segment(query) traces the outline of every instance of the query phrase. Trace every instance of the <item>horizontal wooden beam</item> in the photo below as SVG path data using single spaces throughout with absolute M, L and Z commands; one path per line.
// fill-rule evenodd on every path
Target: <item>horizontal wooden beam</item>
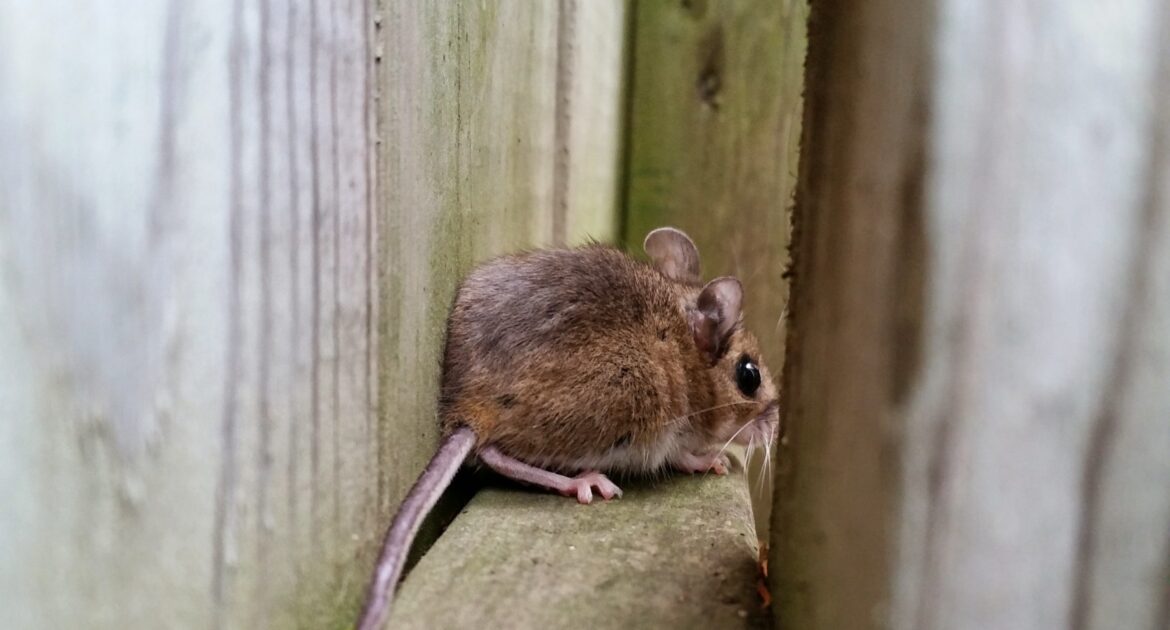
M 414 568 L 401 587 L 388 627 L 408 629 L 484 627 L 515 628 L 656 628 L 675 630 L 760 627 L 763 612 L 757 591 L 757 551 L 747 484 L 741 472 L 724 477 L 672 475 L 655 482 L 623 483 L 623 498 L 584 506 L 568 498 L 513 487 L 481 491 Z

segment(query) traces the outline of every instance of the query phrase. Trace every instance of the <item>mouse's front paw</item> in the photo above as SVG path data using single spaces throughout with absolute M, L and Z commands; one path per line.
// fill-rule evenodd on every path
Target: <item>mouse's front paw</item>
M 571 479 L 569 484 L 561 492 L 567 496 L 575 495 L 581 504 L 588 504 L 592 502 L 594 487 L 604 499 L 608 500 L 622 495 L 621 489 L 604 475 L 598 471 L 591 471 L 582 473 Z
M 726 475 L 730 467 L 730 463 L 727 455 L 722 453 L 721 453 L 711 457 L 708 469 L 718 475 Z
M 730 466 L 729 460 L 726 454 L 720 453 L 697 454 L 688 452 L 683 454 L 674 464 L 679 471 L 690 473 L 704 473 L 709 471 L 719 475 L 726 475 Z

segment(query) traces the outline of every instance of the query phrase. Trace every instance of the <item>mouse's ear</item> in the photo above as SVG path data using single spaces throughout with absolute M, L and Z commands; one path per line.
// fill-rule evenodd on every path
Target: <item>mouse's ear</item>
M 680 282 L 697 283 L 700 276 L 700 264 L 699 253 L 693 241 L 683 231 L 670 227 L 662 227 L 651 231 L 646 237 L 643 244 L 644 249 L 653 262 L 655 267 L 667 277 Z
M 743 291 L 741 283 L 735 278 L 726 276 L 712 280 L 700 292 L 695 308 L 687 314 L 696 346 L 713 364 L 726 352 L 731 334 L 739 323 L 742 315 L 742 303 Z

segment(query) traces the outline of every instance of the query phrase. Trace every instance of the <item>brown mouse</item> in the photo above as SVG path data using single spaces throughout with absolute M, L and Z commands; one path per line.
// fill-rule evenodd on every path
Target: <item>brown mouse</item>
M 647 235 L 643 245 L 652 262 L 641 262 L 612 247 L 594 244 L 571 249 L 547 249 L 496 258 L 474 268 L 458 289 L 448 321 L 439 410 L 443 437 L 438 450 L 402 504 L 387 534 L 358 628 L 376 628 L 388 613 L 392 594 L 416 531 L 464 461 L 477 461 L 502 475 L 591 503 L 595 492 L 608 500 L 622 492 L 604 473 L 647 474 L 670 468 L 686 472 L 725 472 L 728 462 L 722 451 L 732 440 L 746 445 L 770 445 L 778 422 L 777 392 L 753 335 L 741 327 L 743 288 L 736 278 L 723 277 L 701 284 L 698 249 L 687 235 L 674 228 L 658 228 Z

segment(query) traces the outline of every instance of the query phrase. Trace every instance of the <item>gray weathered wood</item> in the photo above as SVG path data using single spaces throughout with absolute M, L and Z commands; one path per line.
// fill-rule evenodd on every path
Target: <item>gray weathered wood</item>
M 37 3 L 0 1 L 0 478 L 6 494 L 0 513 L 0 627 L 344 627 L 352 618 L 388 517 L 433 447 L 435 391 L 442 326 L 457 276 L 474 261 L 500 251 L 553 240 L 559 6 L 550 4 L 482 3 L 475 6 L 388 2 L 379 8 L 353 0 L 71 3 L 52 0 Z M 598 131 L 586 153 L 604 163 L 618 112 L 617 69 L 602 64 L 576 72 L 568 88 L 592 93 Z M 562 210 L 568 239 L 576 238 L 576 207 L 586 208 L 601 235 L 613 233 L 613 174 L 596 165 Z M 582 11 L 581 29 L 618 27 L 620 4 Z M 576 160 L 574 130 L 564 148 Z M 606 38 L 587 31 L 577 41 Z
M 374 543 L 372 454 L 363 448 L 375 426 L 373 218 L 369 182 L 372 129 L 368 115 L 367 17 L 361 3 L 321 0 L 315 3 L 227 2 L 3 3 L 0 12 L 0 333 L 1 467 L 7 497 L 0 523 L 0 609 L 8 627 L 282 626 L 324 623 L 361 574 L 350 562 L 355 549 Z
M 577 244 L 589 239 L 612 243 L 620 240 L 618 214 L 622 159 L 622 145 L 625 114 L 626 51 L 628 3 L 621 0 L 559 0 L 556 175 L 557 189 L 554 193 L 555 216 L 563 216 L 563 234 L 554 226 L 554 240 Z
M 1165 628 L 1170 622 L 1170 248 L 1168 39 L 1169 17 L 1159 2 L 1131 0 L 1109 6 L 1079 0 L 997 5 L 953 1 L 883 0 L 812 6 L 805 128 L 796 228 L 796 266 L 786 379 L 788 434 L 778 484 L 771 567 L 780 628 L 892 626 L 906 628 Z

